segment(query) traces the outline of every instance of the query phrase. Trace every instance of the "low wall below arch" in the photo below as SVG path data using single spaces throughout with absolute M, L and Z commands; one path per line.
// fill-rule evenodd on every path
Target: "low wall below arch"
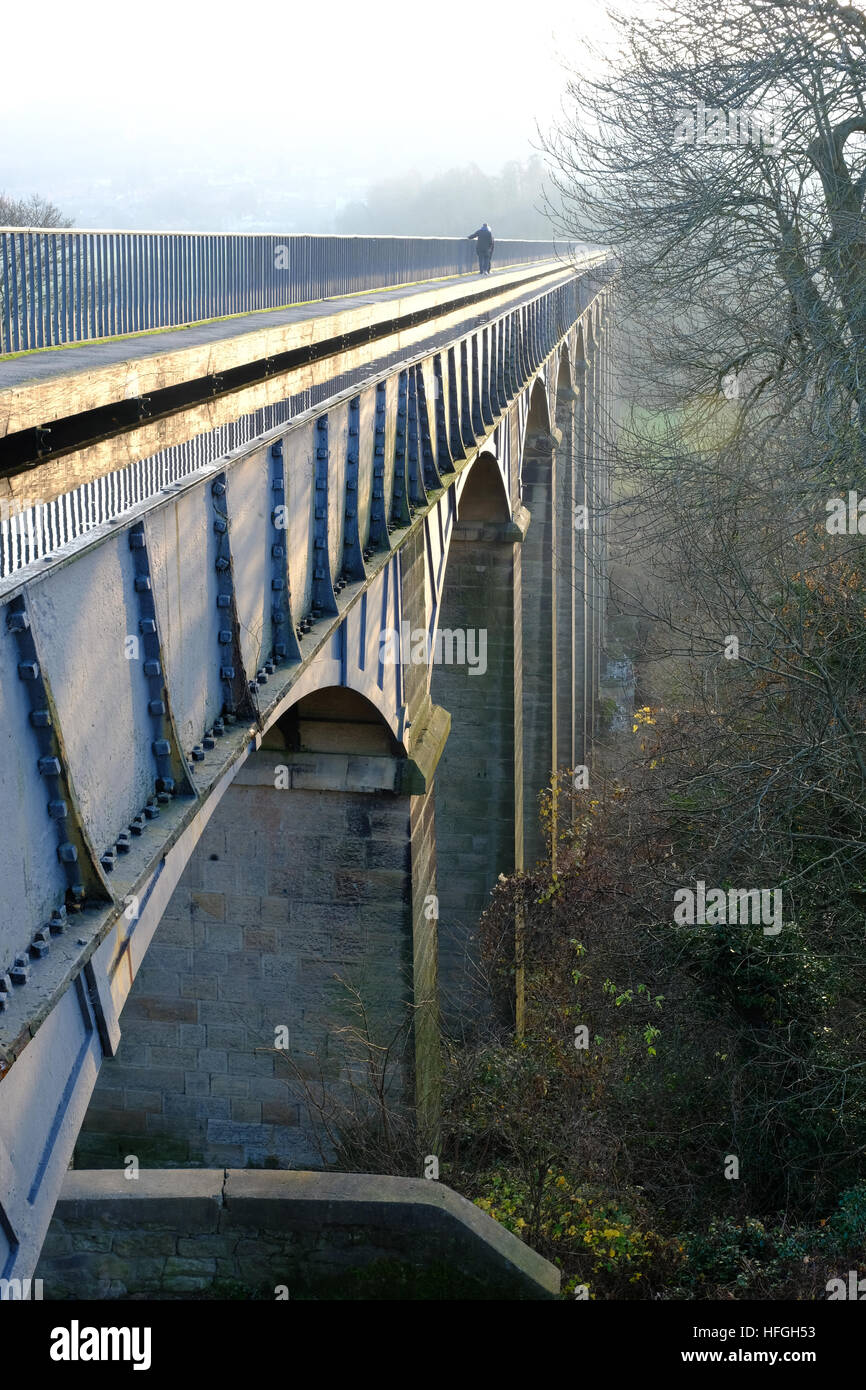
M 555 1267 L 463 1197 L 434 1180 L 310 1172 L 179 1169 L 140 1172 L 134 1181 L 120 1171 L 77 1171 L 67 1174 L 37 1269 L 45 1300 L 179 1297 L 378 1299 L 552 1299 L 559 1293 L 560 1273 Z

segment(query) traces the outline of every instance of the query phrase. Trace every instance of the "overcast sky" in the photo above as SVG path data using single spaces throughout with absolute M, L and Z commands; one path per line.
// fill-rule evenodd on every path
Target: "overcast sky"
M 0 92 L 0 190 L 79 198 L 83 206 L 67 208 L 80 224 L 88 190 L 107 178 L 132 186 L 189 170 L 200 180 L 265 176 L 306 186 L 325 174 L 338 182 L 341 195 L 357 197 L 366 182 L 416 168 L 425 174 L 472 161 L 492 171 L 509 159 L 524 159 L 531 151 L 536 118 L 546 125 L 555 116 L 564 83 L 563 60 L 580 61 L 579 34 L 604 28 L 604 0 L 544 0 L 538 4 L 457 0 L 355 0 L 258 1 L 247 5 L 193 4 L 188 0 L 158 0 L 132 7 L 113 0 L 45 1 L 37 7 L 11 3 L 3 8 L 4 71 Z

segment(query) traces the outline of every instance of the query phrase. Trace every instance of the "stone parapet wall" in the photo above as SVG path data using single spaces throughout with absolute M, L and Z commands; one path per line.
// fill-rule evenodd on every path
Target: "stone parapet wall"
M 337 1299 L 439 1298 L 444 1299 L 551 1299 L 559 1293 L 560 1271 L 468 1201 L 438 1182 L 394 1177 L 309 1172 L 180 1169 L 141 1171 L 136 1179 L 103 1169 L 68 1173 L 35 1274 L 43 1280 L 45 1300 L 197 1297 Z

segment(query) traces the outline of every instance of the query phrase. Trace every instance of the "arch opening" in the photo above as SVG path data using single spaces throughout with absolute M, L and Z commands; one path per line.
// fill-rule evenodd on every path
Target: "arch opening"
M 519 673 L 520 630 L 514 599 L 519 580 L 520 546 L 496 460 L 483 453 L 473 466 L 460 501 L 440 603 L 439 629 L 463 634 L 465 650 L 484 651 L 484 665 L 434 663 L 431 672 L 431 698 L 451 713 L 451 731 L 435 774 L 439 923 L 439 968 L 440 1004 L 446 1025 L 462 1029 L 486 1010 L 477 941 L 478 919 L 500 874 L 519 868 L 522 836 L 518 750 L 521 724 Z
M 521 606 L 523 637 L 523 716 L 524 726 L 522 766 L 524 811 L 524 858 L 528 867 L 544 854 L 545 845 L 539 818 L 539 792 L 548 785 L 557 763 L 557 577 L 555 558 L 558 507 L 556 438 L 550 421 L 546 392 L 539 381 L 533 389 L 525 434 L 521 464 L 521 496 L 531 518 L 522 556 Z
M 573 383 L 571 365 L 567 340 L 563 342 L 560 350 L 557 377 L 557 393 L 572 389 Z

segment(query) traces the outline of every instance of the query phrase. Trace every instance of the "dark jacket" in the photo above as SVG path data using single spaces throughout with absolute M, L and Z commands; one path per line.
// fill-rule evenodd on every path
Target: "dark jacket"
M 481 227 L 471 234 L 468 239 L 477 239 L 478 248 L 479 252 L 492 252 L 495 244 L 493 234 L 489 227 Z

